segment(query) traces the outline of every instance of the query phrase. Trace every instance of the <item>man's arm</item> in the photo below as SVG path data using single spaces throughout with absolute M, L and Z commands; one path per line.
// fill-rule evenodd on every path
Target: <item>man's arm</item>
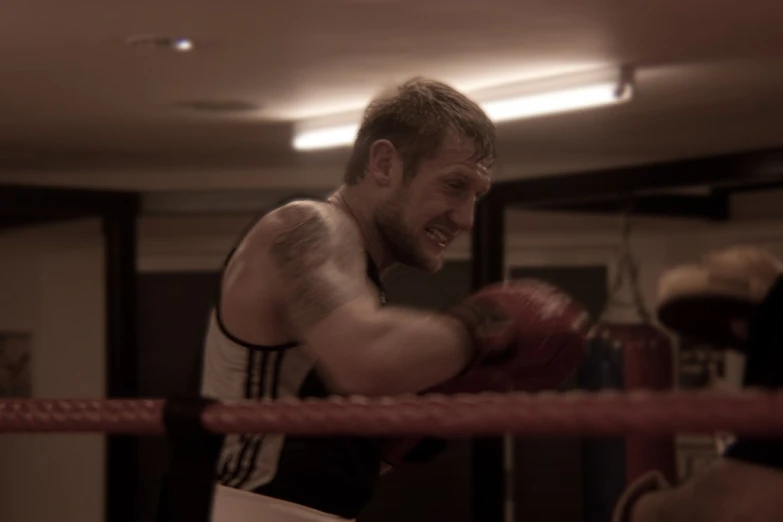
M 781 519 L 781 498 L 783 494 L 783 471 L 720 457 L 714 464 L 680 487 L 649 493 L 640 497 L 631 508 L 629 517 L 621 522 L 774 522 Z
M 268 238 L 267 250 L 275 272 L 273 278 L 278 286 L 276 294 L 283 303 L 297 336 L 310 347 L 337 392 L 369 395 L 387 395 L 418 392 L 447 380 L 460 372 L 470 360 L 471 350 L 468 332 L 460 322 L 445 315 L 380 306 L 366 279 L 366 260 L 359 231 L 351 219 L 336 208 L 313 202 L 297 202 L 281 208 L 270 214 L 263 237 Z

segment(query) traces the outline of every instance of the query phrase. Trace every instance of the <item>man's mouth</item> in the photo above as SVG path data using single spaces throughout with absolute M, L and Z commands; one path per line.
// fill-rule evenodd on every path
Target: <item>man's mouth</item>
M 429 227 L 425 229 L 426 235 L 434 242 L 442 248 L 446 247 L 453 237 L 452 235 L 445 232 L 437 228 L 433 227 Z

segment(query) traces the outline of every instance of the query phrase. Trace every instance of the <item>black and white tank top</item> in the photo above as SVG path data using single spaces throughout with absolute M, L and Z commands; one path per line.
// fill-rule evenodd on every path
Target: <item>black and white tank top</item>
M 254 492 L 295 503 L 346 518 L 355 518 L 372 497 L 379 477 L 381 462 L 379 441 L 374 439 L 347 437 L 297 437 L 280 434 L 232 434 L 226 436 L 221 452 L 217 472 L 218 483 L 225 486 Z M 219 294 L 211 311 L 202 353 L 201 392 L 203 396 L 220 400 L 325 397 L 331 394 L 319 376 L 317 361 L 295 341 L 286 344 L 271 346 L 256 345 L 235 337 L 221 321 Z M 368 277 L 378 288 L 381 304 L 385 304 L 386 294 L 376 266 L 368 254 L 367 273 L 356 277 Z M 228 264 L 234 249 L 223 264 Z

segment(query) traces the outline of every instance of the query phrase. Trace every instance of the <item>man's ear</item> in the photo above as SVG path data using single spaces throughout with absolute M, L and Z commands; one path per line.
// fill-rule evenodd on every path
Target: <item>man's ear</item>
M 370 147 L 368 161 L 368 175 L 380 186 L 387 187 L 392 184 L 395 173 L 395 168 L 399 162 L 396 149 L 390 141 L 385 139 L 374 141 Z

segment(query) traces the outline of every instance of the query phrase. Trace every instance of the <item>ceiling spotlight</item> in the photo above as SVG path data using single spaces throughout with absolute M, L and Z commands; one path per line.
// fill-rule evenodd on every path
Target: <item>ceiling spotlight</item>
M 156 35 L 136 35 L 127 39 L 126 43 L 132 47 L 154 50 L 165 50 L 177 52 L 188 52 L 194 50 L 195 44 L 193 40 L 186 38 L 179 37 L 175 38 Z
M 173 42 L 173 46 L 175 50 L 182 52 L 187 52 L 193 49 L 194 46 L 193 41 L 185 38 L 178 38 Z

